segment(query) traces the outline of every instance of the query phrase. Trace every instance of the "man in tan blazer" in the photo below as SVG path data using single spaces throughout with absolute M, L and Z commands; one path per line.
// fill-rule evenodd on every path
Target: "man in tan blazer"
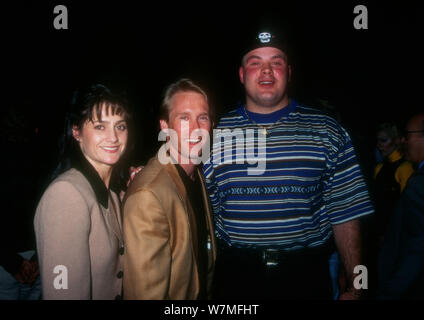
M 126 248 L 124 264 L 124 299 L 206 299 L 210 297 L 211 285 L 216 254 L 210 203 L 205 186 L 204 178 L 197 167 L 201 158 L 206 156 L 209 151 L 209 134 L 212 126 L 211 115 L 207 97 L 203 90 L 188 79 L 182 79 L 168 87 L 161 107 L 160 126 L 163 132 L 168 132 L 167 142 L 134 179 L 125 195 L 123 211 L 124 219 L 124 237 Z

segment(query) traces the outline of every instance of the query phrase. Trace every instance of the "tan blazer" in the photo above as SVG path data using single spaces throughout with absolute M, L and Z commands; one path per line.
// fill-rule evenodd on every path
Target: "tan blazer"
M 188 198 L 185 187 L 176 167 L 172 164 L 162 165 L 156 157 L 152 158 L 140 174 L 136 176 L 126 193 L 123 206 L 124 234 L 126 246 L 126 254 L 124 260 L 124 299 L 196 299 L 199 293 L 198 254 L 194 249 L 197 238 L 197 227 L 194 221 L 194 213 Z M 198 169 L 195 169 L 201 178 L 204 204 L 209 238 L 211 245 L 208 262 L 208 292 L 210 292 L 216 253 L 210 204 L 203 177 Z
M 122 270 L 123 258 L 122 254 L 123 240 L 121 229 L 121 221 L 119 199 L 115 193 L 106 189 L 103 185 L 108 203 L 107 209 L 99 203 L 92 185 L 82 173 L 75 169 L 70 169 L 61 175 L 51 183 L 40 200 L 36 211 L 34 223 L 41 274 L 43 299 L 113 299 L 122 294 L 122 275 L 117 275 Z M 55 278 L 66 276 L 62 269 L 55 270 L 55 266 L 65 266 L 67 270 L 67 289 L 55 289 Z M 62 285 L 66 284 L 61 280 Z

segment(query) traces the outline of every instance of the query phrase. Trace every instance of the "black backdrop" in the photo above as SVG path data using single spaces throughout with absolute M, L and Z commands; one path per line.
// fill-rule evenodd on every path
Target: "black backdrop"
M 294 50 L 294 75 L 291 89 L 293 97 L 306 102 L 327 99 L 339 112 L 344 126 L 350 131 L 360 150 L 368 155 L 374 142 L 373 133 L 376 122 L 383 120 L 395 120 L 401 122 L 412 112 L 422 107 L 419 94 L 421 90 L 421 22 L 419 9 L 414 3 L 386 4 L 351 1 L 335 4 L 318 1 L 314 4 L 303 1 L 235 2 L 201 1 L 193 2 L 177 1 L 171 2 L 113 1 L 105 3 L 90 1 L 61 1 L 45 2 L 35 1 L 11 5 L 1 5 L 3 86 L 3 110 L 24 110 L 31 115 L 30 126 L 37 131 L 38 152 L 27 156 L 40 158 L 46 170 L 55 164 L 57 151 L 57 140 L 63 124 L 63 111 L 75 87 L 87 82 L 102 81 L 126 88 L 130 99 L 135 107 L 137 146 L 134 156 L 134 164 L 145 162 L 157 148 L 156 113 L 164 87 L 181 76 L 188 76 L 201 82 L 212 96 L 215 105 L 222 114 L 244 98 L 237 74 L 241 41 L 246 34 L 265 22 L 285 25 L 289 29 Z M 353 27 L 354 7 L 359 4 L 366 5 L 368 10 L 368 30 L 357 30 Z M 53 8 L 61 4 L 68 8 L 69 30 L 55 30 Z

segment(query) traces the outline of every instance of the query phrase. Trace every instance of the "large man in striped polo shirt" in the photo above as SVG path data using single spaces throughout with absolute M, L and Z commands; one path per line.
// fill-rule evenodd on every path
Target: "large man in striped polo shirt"
M 222 117 L 215 131 L 212 157 L 204 167 L 204 171 L 214 210 L 217 236 L 220 244 L 216 270 L 216 298 L 332 298 L 332 292 L 328 269 L 328 256 L 337 248 L 342 259 L 347 277 L 347 289 L 340 295 L 340 299 L 357 299 L 361 292 L 353 286 L 355 265 L 361 265 L 361 248 L 359 218 L 373 212 L 367 189 L 359 167 L 349 135 L 334 119 L 321 113 L 316 109 L 305 106 L 288 97 L 287 88 L 291 76 L 290 57 L 286 43 L 281 36 L 267 32 L 262 32 L 251 38 L 253 43 L 243 52 L 239 74 L 240 80 L 245 89 L 246 103 Z

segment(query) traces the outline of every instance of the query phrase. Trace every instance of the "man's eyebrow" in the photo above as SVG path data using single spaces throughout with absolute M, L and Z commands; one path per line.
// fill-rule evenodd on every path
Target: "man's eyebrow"
M 286 56 L 282 54 L 278 54 L 273 56 L 272 55 L 271 59 L 279 59 L 286 60 Z M 250 56 L 246 59 L 245 63 L 247 63 L 252 59 L 257 59 L 262 60 L 262 57 L 255 55 L 251 55 L 253 56 Z
M 286 55 L 279 54 L 272 56 L 271 60 L 272 59 L 281 59 L 285 60 L 286 57 L 284 56 Z
M 249 60 L 254 59 L 261 59 L 261 57 L 256 55 L 253 55 L 249 56 L 246 60 L 246 64 Z

